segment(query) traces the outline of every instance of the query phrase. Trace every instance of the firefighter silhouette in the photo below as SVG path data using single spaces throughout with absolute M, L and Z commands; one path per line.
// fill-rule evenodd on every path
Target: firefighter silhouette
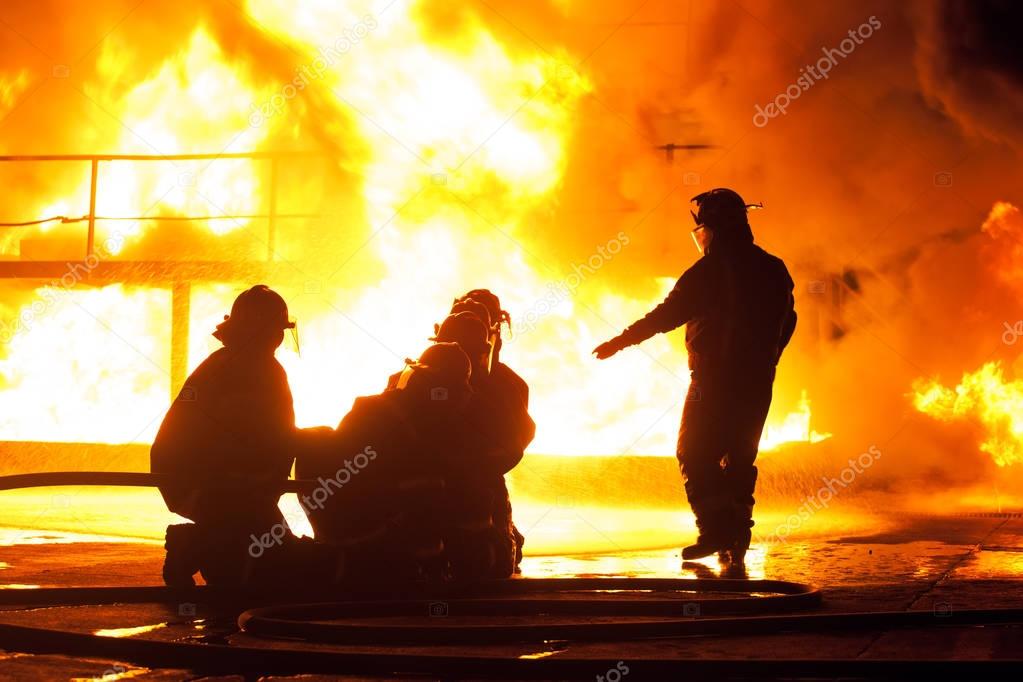
M 509 577 L 519 566 L 525 539 L 513 522 L 510 498 L 504 476 L 520 462 L 535 433 L 535 424 L 528 412 L 528 384 L 500 360 L 501 324 L 510 325 L 510 315 L 501 308 L 499 298 L 487 289 L 475 289 L 456 299 L 447 318 L 435 327 L 434 342 L 457 344 L 470 360 L 472 393 L 458 421 L 445 436 L 451 439 L 446 448 L 447 457 L 440 465 L 443 469 L 449 497 L 464 501 L 459 507 L 450 509 L 451 523 L 445 536 L 446 553 L 454 577 Z M 399 371 L 389 378 L 388 389 L 394 390 L 402 375 Z
M 452 497 L 445 485 L 456 445 L 456 437 L 470 393 L 471 362 L 455 342 L 431 345 L 399 374 L 393 386 L 379 394 L 356 398 L 349 413 L 341 420 L 326 448 L 301 453 L 296 464 L 296 474 L 300 479 L 318 480 L 323 492 L 319 500 L 315 494 L 304 505 L 318 541 L 339 547 L 345 552 L 346 579 L 358 582 L 417 578 L 423 566 L 438 565 L 444 560 L 444 528 L 450 515 L 447 507 Z
M 290 474 L 296 430 L 292 396 L 285 371 L 273 355 L 283 340 L 285 329 L 293 328 L 284 299 L 265 285 L 257 285 L 238 295 L 230 312 L 212 335 L 224 344 L 192 372 L 165 416 L 151 449 L 151 472 L 173 475 L 174 479 L 159 488 L 169 509 L 195 523 L 172 525 L 167 530 L 164 578 L 169 586 L 193 585 L 193 575 L 200 570 L 208 583 L 235 583 L 245 581 L 251 538 L 286 526 L 277 505 L 284 483 Z
M 791 278 L 782 260 L 755 246 L 747 215 L 750 206 L 734 191 L 720 187 L 693 197 L 697 210 L 692 213 L 696 225 L 692 235 L 702 257 L 682 275 L 664 301 L 617 336 L 594 349 L 597 359 L 607 359 L 624 348 L 685 325 L 691 381 L 682 416 L 677 452 L 686 492 L 700 532 L 696 543 L 683 549 L 683 559 L 696 559 L 717 552 L 723 560 L 741 564 L 750 543 L 757 468 L 754 463 L 771 400 L 776 366 L 797 325 Z

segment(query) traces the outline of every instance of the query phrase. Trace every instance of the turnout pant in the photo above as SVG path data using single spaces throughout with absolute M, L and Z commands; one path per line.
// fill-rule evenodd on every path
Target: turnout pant
M 677 454 L 687 497 L 695 517 L 701 539 L 726 543 L 749 543 L 757 469 L 755 465 L 760 439 L 771 401 L 774 369 L 767 372 L 745 373 L 740 376 L 713 377 L 694 372 L 684 406 L 677 448 Z

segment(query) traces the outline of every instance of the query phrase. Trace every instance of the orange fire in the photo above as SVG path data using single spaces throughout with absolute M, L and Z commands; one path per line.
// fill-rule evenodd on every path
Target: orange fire
M 567 54 L 511 52 L 481 24 L 468 20 L 440 42 L 419 24 L 414 9 L 396 2 L 376 16 L 366 7 L 250 0 L 246 10 L 252 19 L 307 59 L 283 87 L 254 83 L 249 72 L 230 62 L 210 33 L 200 26 L 183 49 L 137 84 L 123 83 L 131 49 L 108 41 L 99 55 L 98 79 L 86 92 L 125 123 L 125 131 L 109 144 L 120 153 L 162 154 L 256 150 L 297 138 L 306 90 L 326 96 L 353 125 L 337 126 L 338 146 L 353 150 L 341 165 L 361 178 L 361 207 L 349 214 L 366 223 L 367 242 L 340 264 L 361 286 L 340 285 L 319 274 L 292 288 L 281 287 L 301 324 L 301 355 L 286 347 L 278 354 L 290 375 L 300 425 L 335 424 L 357 395 L 381 391 L 386 376 L 423 348 L 430 331 L 458 293 L 477 285 L 493 288 L 518 321 L 503 356 L 528 379 L 539 430 L 532 451 L 570 455 L 620 453 L 671 455 L 688 375 L 680 339 L 661 336 L 600 366 L 589 357 L 592 346 L 651 308 L 660 299 L 638 300 L 595 287 L 606 254 L 626 253 L 630 237 L 622 232 L 588 263 L 588 283 L 531 253 L 526 229 L 530 215 L 555 198 L 565 169 L 575 107 L 593 87 Z M 42 287 L 28 305 L 30 322 L 11 339 L 0 362 L 0 439 L 65 441 L 150 442 L 168 405 L 170 298 L 165 290 L 118 285 L 95 289 L 75 287 Z M 97 214 L 104 216 L 253 214 L 265 212 L 267 196 L 262 166 L 250 161 L 220 160 L 205 164 L 119 163 L 103 165 Z M 195 367 L 216 344 L 208 335 L 242 285 L 193 284 L 189 367 Z M 810 406 L 805 394 L 794 412 L 772 414 L 761 447 L 826 438 L 810 428 Z M 130 248 L 144 249 L 155 224 L 143 221 L 100 223 L 97 241 L 112 259 Z M 85 214 L 90 183 L 84 176 L 78 188 L 40 202 L 39 216 Z M 262 230 L 245 218 L 204 222 L 212 236 Z M 359 231 L 340 220 L 333 230 Z M 73 234 L 64 226 L 37 231 Z
M 1023 380 L 1006 380 L 999 362 L 990 362 L 973 372 L 965 372 L 960 383 L 953 387 L 944 386 L 936 380 L 918 381 L 914 386 L 914 405 L 920 411 L 942 421 L 975 420 L 983 427 L 984 434 L 980 449 L 989 454 L 997 465 L 1003 467 L 1023 463 Z

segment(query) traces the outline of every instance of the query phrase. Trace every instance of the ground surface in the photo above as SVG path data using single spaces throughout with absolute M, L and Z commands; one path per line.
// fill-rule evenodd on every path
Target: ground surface
M 749 578 L 776 578 L 819 585 L 825 594 L 822 612 L 912 610 L 932 612 L 937 620 L 950 610 L 996 607 L 1023 607 L 1023 517 L 1003 515 L 948 518 L 903 517 L 874 524 L 874 530 L 756 544 L 748 559 Z M 651 657 L 714 658 L 885 658 L 1010 659 L 1023 655 L 1023 627 L 941 627 L 915 630 L 662 639 L 645 641 L 484 646 L 472 649 L 483 656 L 535 656 L 612 657 L 627 661 Z M 39 532 L 0 532 L 0 584 L 8 589 L 61 586 L 158 585 L 162 548 L 158 543 L 122 542 Z M 108 636 L 195 642 L 227 642 L 273 647 L 281 644 L 236 633 L 232 619 L 175 605 L 129 605 L 7 609 L 0 613 L 0 621 L 81 632 L 102 632 Z M 525 577 L 586 576 L 709 577 L 720 573 L 715 559 L 682 566 L 676 548 L 584 556 L 526 557 Z M 112 660 L 0 652 L 0 679 L 178 679 L 195 677 L 186 670 L 148 670 Z M 434 652 L 459 653 L 467 648 L 454 644 L 429 648 Z M 361 651 L 381 651 L 368 646 Z

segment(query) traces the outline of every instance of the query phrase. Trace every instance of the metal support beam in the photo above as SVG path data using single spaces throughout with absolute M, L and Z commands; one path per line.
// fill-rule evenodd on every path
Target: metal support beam
M 91 162 L 91 172 L 90 201 L 88 219 L 87 248 L 86 253 L 87 260 L 92 257 L 94 253 L 96 209 L 98 175 L 98 159 L 93 158 Z
M 271 157 L 269 164 L 269 197 L 268 220 L 268 228 L 267 261 L 273 261 L 275 256 L 275 247 L 277 227 L 277 188 L 279 165 L 278 157 Z
M 170 365 L 171 383 L 170 388 L 172 401 L 177 397 L 187 377 L 189 342 L 190 312 L 190 283 L 178 281 L 172 284 L 172 303 Z

